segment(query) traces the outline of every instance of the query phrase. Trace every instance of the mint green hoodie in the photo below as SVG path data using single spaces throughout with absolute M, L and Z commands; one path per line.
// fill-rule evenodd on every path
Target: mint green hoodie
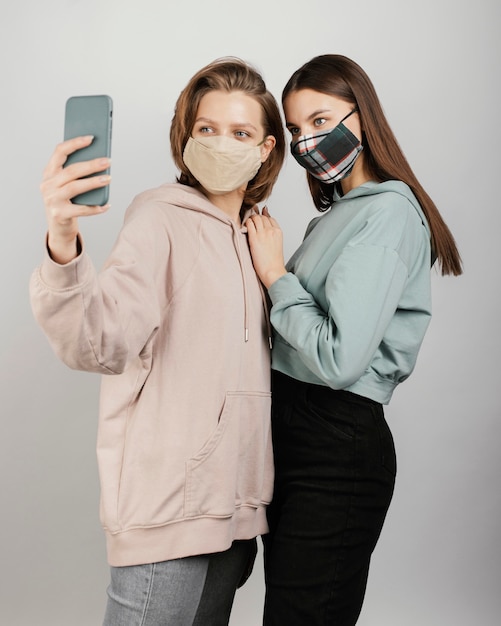
M 310 222 L 303 242 L 287 264 L 288 273 L 275 282 L 268 291 L 272 302 L 271 319 L 275 332 L 272 360 L 273 369 L 305 382 L 347 390 L 385 404 L 389 403 L 395 387 L 410 375 L 431 316 L 430 271 L 430 231 L 421 208 L 409 187 L 400 181 L 389 181 L 382 183 L 369 182 L 351 191 L 343 197 L 337 196 L 331 210 Z

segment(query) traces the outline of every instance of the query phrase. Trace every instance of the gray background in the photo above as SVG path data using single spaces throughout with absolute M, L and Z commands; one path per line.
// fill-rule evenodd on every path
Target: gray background
M 88 248 L 98 266 L 102 264 L 118 232 L 126 206 L 137 192 L 173 179 L 175 172 L 169 155 L 168 132 L 175 100 L 191 75 L 216 56 L 237 55 L 259 66 L 276 98 L 292 71 L 316 54 L 334 52 L 346 54 L 361 64 L 372 78 L 392 126 L 418 177 L 440 208 L 460 246 L 467 272 L 460 279 L 433 277 L 434 316 L 413 377 L 398 389 L 387 414 L 398 448 L 399 472 L 395 496 L 374 560 L 360 626 L 494 626 L 501 615 L 500 466 L 500 308 L 499 285 L 501 215 L 497 191 L 500 173 L 499 70 L 501 57 L 499 0 L 438 0 L 278 1 L 192 0 L 174 3 L 163 0 L 23 0 L 3 6 L 0 21 L 1 94 L 1 177 L 3 223 L 0 232 L 1 309 L 0 536 L 0 624 L 11 626 L 87 626 L 101 623 L 108 573 L 98 515 L 98 485 L 95 458 L 98 377 L 71 371 L 57 361 L 32 318 L 27 295 L 28 276 L 41 259 L 45 222 L 38 186 L 43 167 L 62 134 L 64 101 L 73 94 L 109 93 L 115 101 L 111 212 L 81 224 Z M 284 227 L 288 256 L 300 241 L 307 222 L 314 214 L 302 173 L 290 157 L 268 205 Z M 236 598 L 232 626 L 256 626 L 260 621 L 263 587 L 260 556 L 252 579 Z

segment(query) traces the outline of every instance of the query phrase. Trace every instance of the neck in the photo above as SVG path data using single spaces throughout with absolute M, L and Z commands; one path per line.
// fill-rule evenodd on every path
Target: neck
M 237 225 L 241 226 L 240 212 L 245 192 L 245 188 L 241 189 L 238 189 L 229 193 L 220 195 L 216 195 L 205 192 L 205 194 L 208 200 L 231 218 Z
M 350 175 L 340 181 L 343 194 L 344 196 L 353 189 L 362 185 L 370 180 L 370 177 L 367 172 L 365 166 L 365 162 L 363 158 L 363 153 L 360 154 L 355 163 Z

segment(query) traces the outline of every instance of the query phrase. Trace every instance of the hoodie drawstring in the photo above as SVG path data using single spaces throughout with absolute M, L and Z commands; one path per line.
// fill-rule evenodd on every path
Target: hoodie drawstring
M 242 232 L 234 222 L 231 222 L 233 230 L 233 241 L 241 271 L 244 296 L 244 339 L 246 343 L 249 339 L 249 326 L 248 322 L 249 314 L 247 284 L 246 274 L 242 259 L 240 243 L 240 233 Z M 266 297 L 266 296 L 261 283 L 257 278 L 262 300 L 267 328 L 268 338 L 270 350 L 272 346 L 272 333 Z
M 239 263 L 240 268 L 242 277 L 243 288 L 244 306 L 244 339 L 246 343 L 249 338 L 248 318 L 249 314 L 248 309 L 248 302 L 247 283 L 245 271 L 242 260 L 240 244 L 239 230 L 235 223 L 231 221 L 233 232 L 233 241 Z

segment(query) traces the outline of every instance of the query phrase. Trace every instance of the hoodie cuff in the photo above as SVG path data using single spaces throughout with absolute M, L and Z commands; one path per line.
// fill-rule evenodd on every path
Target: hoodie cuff
M 65 290 L 77 287 L 84 283 L 92 271 L 92 265 L 90 260 L 83 248 L 83 244 L 79 234 L 77 237 L 77 248 L 79 252 L 78 256 L 68 263 L 63 265 L 57 263 L 51 258 L 46 237 L 45 255 L 40 268 L 40 277 L 43 282 L 49 289 L 56 290 Z
M 289 272 L 278 279 L 269 287 L 268 292 L 270 298 L 273 305 L 282 300 L 293 298 L 304 295 L 304 289 L 295 275 Z

